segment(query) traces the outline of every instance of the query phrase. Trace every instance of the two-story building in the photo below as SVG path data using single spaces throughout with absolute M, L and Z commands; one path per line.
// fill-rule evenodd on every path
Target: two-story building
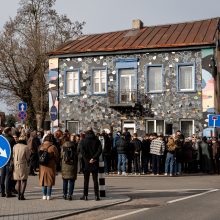
M 54 51 L 49 53 L 50 105 L 58 109 L 58 119 L 53 122 L 53 126 L 61 126 L 77 133 L 89 126 L 93 127 L 96 132 L 105 129 L 112 131 L 126 127 L 132 132 L 136 131 L 140 135 L 153 132 L 162 132 L 167 135 L 171 134 L 179 129 L 187 136 L 195 133 L 209 135 L 213 133 L 214 129 L 208 127 L 207 115 L 219 113 L 219 73 L 220 63 L 219 54 L 220 42 L 219 38 L 220 18 L 214 18 L 205 20 L 145 27 L 140 20 L 133 20 L 132 29 L 100 34 L 85 35 L 62 45 Z

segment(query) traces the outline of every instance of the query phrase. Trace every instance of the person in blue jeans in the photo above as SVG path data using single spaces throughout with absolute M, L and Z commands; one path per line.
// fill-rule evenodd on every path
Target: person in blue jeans
M 171 177 L 173 174 L 175 161 L 174 157 L 176 146 L 175 141 L 173 137 L 169 137 L 168 139 L 167 148 L 167 152 L 165 164 L 165 175 L 168 175 L 168 172 Z
M 126 169 L 127 155 L 126 157 L 127 153 L 129 144 L 128 141 L 125 140 L 125 136 L 126 135 L 122 134 L 119 139 L 116 143 L 116 145 L 118 156 L 118 172 L 119 176 L 121 173 L 121 169 L 122 171 L 122 175 L 126 175 Z M 121 163 L 122 164 L 122 170 L 121 168 Z
M 64 144 L 62 145 L 61 156 L 62 163 L 61 164 L 61 169 L 63 181 L 63 197 L 65 200 L 67 199 L 71 201 L 72 199 L 75 183 L 76 178 L 77 180 L 77 167 L 78 163 L 77 148 L 76 144 L 72 141 L 71 142 L 68 136 L 67 136 L 65 137 L 64 138 Z
M 56 165 L 59 158 L 59 154 L 57 149 L 53 144 L 53 136 L 50 134 L 48 134 L 44 139 L 44 141 L 42 145 L 40 147 L 40 151 L 47 151 L 49 154 L 49 160 L 47 165 L 39 164 L 39 183 L 41 187 L 42 185 L 42 191 L 43 195 L 42 199 L 45 200 L 51 200 L 52 186 L 55 185 L 56 171 Z

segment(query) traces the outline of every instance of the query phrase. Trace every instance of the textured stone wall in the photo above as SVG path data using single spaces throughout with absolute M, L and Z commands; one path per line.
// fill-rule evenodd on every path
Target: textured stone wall
M 116 76 L 117 72 L 115 66 L 115 60 L 119 58 L 139 58 L 138 67 L 138 88 L 142 89 L 146 89 L 145 82 L 145 65 L 150 64 L 163 64 L 164 80 L 164 89 L 163 93 L 154 94 L 150 94 L 152 101 L 152 109 L 154 113 L 154 119 L 166 120 L 168 123 L 172 123 L 174 130 L 179 129 L 179 123 L 180 119 L 195 119 L 195 131 L 197 132 L 202 131 L 202 86 L 201 88 L 202 80 L 201 51 L 182 51 L 180 52 L 158 53 L 149 53 L 129 55 L 113 56 L 82 57 L 74 58 L 59 59 L 60 83 L 60 122 L 65 126 L 66 120 L 76 120 L 80 122 L 80 130 L 84 130 L 86 127 L 90 126 L 94 127 L 96 131 L 112 126 L 116 129 L 121 129 L 121 119 L 122 115 L 113 109 L 108 107 L 108 99 L 107 95 L 92 95 L 91 90 L 90 77 L 92 68 L 101 67 L 99 68 L 107 67 L 107 72 L 108 90 L 116 89 Z M 183 93 L 177 92 L 177 75 L 176 64 L 180 63 L 195 63 L 196 79 L 196 92 L 189 92 Z M 80 68 L 80 96 L 70 96 L 65 97 L 64 92 L 64 70 L 75 69 Z M 133 118 L 136 122 L 137 129 L 142 135 L 145 131 L 145 118 Z

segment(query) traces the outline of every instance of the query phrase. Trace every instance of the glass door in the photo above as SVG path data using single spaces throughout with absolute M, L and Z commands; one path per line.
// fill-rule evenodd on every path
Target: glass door
M 123 69 L 121 70 L 120 71 L 119 89 L 119 100 L 121 103 L 125 103 L 134 102 L 136 98 L 136 86 L 137 88 L 135 76 L 134 69 Z

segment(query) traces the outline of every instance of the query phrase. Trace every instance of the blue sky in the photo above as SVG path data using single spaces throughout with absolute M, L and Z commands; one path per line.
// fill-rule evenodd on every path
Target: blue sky
M 198 0 L 135 0 L 56 0 L 55 8 L 59 14 L 66 14 L 72 20 L 85 21 L 86 23 L 83 31 L 85 34 L 94 33 L 99 33 L 127 29 L 131 28 L 131 23 L 133 19 L 141 19 L 145 26 L 173 23 L 185 21 L 197 20 L 220 16 L 220 0 L 210 0 L 208 1 Z M 15 16 L 18 8 L 20 0 L 8 0 L 2 2 L 0 9 L 1 18 L 0 21 L 0 29 L 2 29 L 3 25 L 9 18 Z M 6 109 L 1 104 L 0 106 L 0 111 Z

